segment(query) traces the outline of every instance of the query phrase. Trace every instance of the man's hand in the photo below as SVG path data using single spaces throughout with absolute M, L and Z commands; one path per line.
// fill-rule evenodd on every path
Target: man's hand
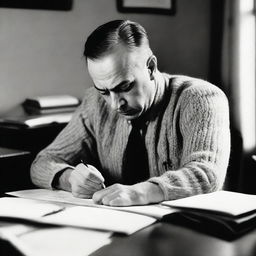
M 80 163 L 73 170 L 69 169 L 65 171 L 64 172 L 61 176 L 59 180 L 59 188 L 66 190 L 73 192 L 72 193 L 75 197 L 84 198 L 92 198 L 92 195 L 97 191 L 101 190 L 103 187 L 104 179 L 100 172 L 94 167 L 90 165 L 85 166 L 84 164 Z
M 129 186 L 126 185 L 115 184 L 103 190 L 97 192 L 93 195 L 93 199 L 95 203 L 107 205 L 112 206 L 122 206 L 139 205 L 143 205 L 151 203 L 155 203 L 160 202 L 164 200 L 164 196 L 162 191 L 158 185 L 148 182 L 144 182 Z

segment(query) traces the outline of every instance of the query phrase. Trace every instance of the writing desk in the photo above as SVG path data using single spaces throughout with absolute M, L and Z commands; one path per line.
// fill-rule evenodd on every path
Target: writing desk
M 169 255 L 180 256 L 226 256 L 256 256 L 256 229 L 234 240 L 230 241 L 218 238 L 192 229 L 169 223 L 159 222 L 128 236 L 116 234 L 111 238 L 112 242 L 105 246 L 90 254 L 92 256 L 143 256 L 165 256 Z M 0 255 L 11 256 L 17 255 L 18 256 L 23 255 L 6 241 L 0 239 Z M 60 248 L 60 253 L 55 256 L 61 255 L 62 250 L 64 249 Z M 44 243 L 45 242 L 40 243 L 43 249 Z M 80 255 L 84 255 L 82 251 Z
M 14 149 L 6 148 L 0 146 L 0 196 L 2 196 L 4 192 L 9 191 L 25 189 L 29 188 L 33 188 L 32 181 L 31 183 L 29 171 L 31 161 L 32 161 L 30 152 L 23 150 L 18 150 Z
M 219 255 L 228 256 L 256 256 L 256 229 L 233 241 L 228 241 L 209 235 L 187 228 L 168 223 L 157 223 L 155 224 L 127 237 L 116 236 L 112 243 L 103 247 L 90 255 L 93 256 L 104 256 L 108 255 L 115 256 L 165 256 L 169 255 L 180 256 L 221 256 Z
M 6 191 L 19 190 L 34 187 L 30 179 L 30 166 L 38 152 L 51 143 L 60 131 L 65 127 L 66 123 L 64 124 L 52 124 L 40 127 L 32 128 L 21 128 L 13 126 L 0 126 L 0 195 Z
M 42 149 L 51 143 L 54 139 L 65 126 L 67 124 L 58 124 L 52 123 L 54 124 L 46 125 L 41 127 L 29 128 L 21 128 L 13 126 L 0 126 L 0 146 L 4 147 L 29 151 L 33 157 Z

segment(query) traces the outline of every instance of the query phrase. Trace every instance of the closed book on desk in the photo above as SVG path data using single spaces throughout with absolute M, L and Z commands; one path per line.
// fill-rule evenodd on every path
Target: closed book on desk
M 53 123 L 64 124 L 69 122 L 72 116 L 73 112 L 64 112 L 56 113 L 42 114 L 44 115 L 38 114 L 30 114 L 25 111 L 20 105 L 1 116 L 0 117 L 0 126 L 8 127 L 27 128 L 31 128 L 45 126 Z
M 179 215 L 187 219 L 198 224 L 204 225 L 204 228 L 214 229 L 222 231 L 223 233 L 237 235 L 242 234 L 256 226 L 256 195 L 252 195 L 234 192 L 224 191 L 218 191 L 216 192 L 189 197 L 182 199 L 170 201 L 166 201 L 161 204 L 180 210 Z
M 25 108 L 26 110 L 26 107 L 32 108 L 43 109 L 64 108 L 69 107 L 76 107 L 80 104 L 80 100 L 77 98 L 70 95 L 53 95 L 49 96 L 44 96 L 31 98 L 27 98 L 24 102 L 23 105 Z
M 26 112 L 31 115 L 36 114 L 34 115 L 43 114 L 50 114 L 68 112 L 74 112 L 80 103 L 79 99 L 73 96 L 69 95 L 53 95 L 49 96 L 45 96 L 32 98 L 28 98 L 24 101 L 22 105 Z
M 77 107 L 78 106 L 73 106 L 71 107 L 66 107 L 50 108 L 38 108 L 30 107 L 26 107 L 26 112 L 30 115 L 38 115 L 53 114 L 62 113 L 66 112 L 66 113 L 70 112 L 74 112 Z

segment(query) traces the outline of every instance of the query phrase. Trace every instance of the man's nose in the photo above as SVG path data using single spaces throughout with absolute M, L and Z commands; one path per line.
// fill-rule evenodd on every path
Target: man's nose
M 115 93 L 111 93 L 111 107 L 112 109 L 117 111 L 120 110 L 125 103 L 125 100 L 124 99 L 120 97 L 121 96 Z

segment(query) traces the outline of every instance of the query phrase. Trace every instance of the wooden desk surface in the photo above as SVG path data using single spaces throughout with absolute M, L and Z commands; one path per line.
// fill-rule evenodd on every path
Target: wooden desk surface
M 182 227 L 167 223 L 158 223 L 140 231 L 128 237 L 117 236 L 114 238 L 112 243 L 99 249 L 90 256 L 104 256 L 108 255 L 115 256 L 165 256 L 169 255 L 180 256 L 249 256 L 256 256 L 256 229 L 249 233 L 233 241 L 227 241 L 210 235 L 204 234 L 188 228 Z
M 235 240 L 231 241 L 224 240 L 213 236 L 201 233 L 191 229 L 168 223 L 157 223 L 153 225 L 133 234 L 130 236 L 114 235 L 111 243 L 90 254 L 90 256 L 256 256 L 256 229 L 245 235 Z M 23 255 L 12 246 L 3 240 L 0 240 L 0 255 L 11 256 L 19 256 Z M 41 246 L 44 246 L 43 241 Z

